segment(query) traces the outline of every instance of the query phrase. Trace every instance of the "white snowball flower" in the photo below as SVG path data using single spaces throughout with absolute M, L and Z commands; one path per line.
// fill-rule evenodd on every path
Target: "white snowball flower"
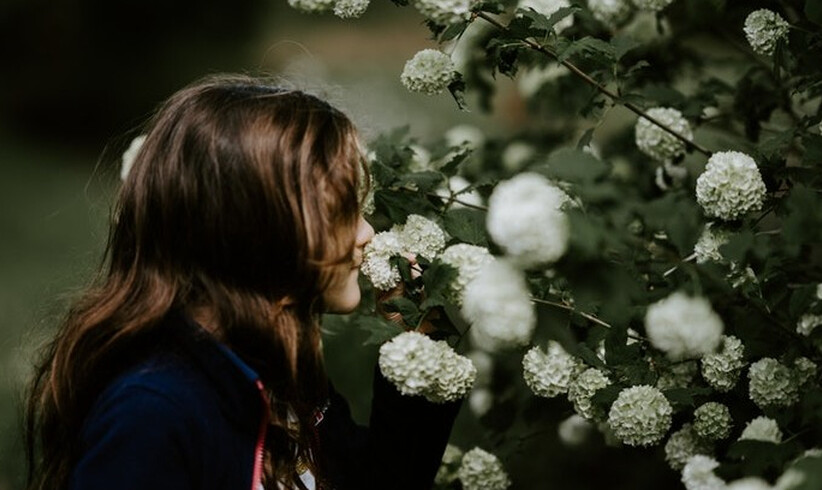
M 706 355 L 701 359 L 702 375 L 708 384 L 718 391 L 723 392 L 729 391 L 736 385 L 742 370 L 745 365 L 743 359 L 744 347 L 741 341 L 737 338 L 733 336 L 723 336 L 720 351 L 715 353 Z
M 728 483 L 724 490 L 773 490 L 773 487 L 766 481 L 758 477 L 747 477 Z
M 639 150 L 657 161 L 664 162 L 672 160 L 684 154 L 685 150 L 685 143 L 660 127 L 652 123 L 647 119 L 640 116 L 637 121 L 635 128 L 635 141 Z M 657 107 L 646 110 L 648 115 L 669 127 L 676 132 L 687 139 L 692 140 L 693 136 L 691 128 L 687 120 L 682 116 L 681 112 L 672 108 Z
M 403 251 L 432 260 L 438 256 L 445 246 L 447 238 L 445 232 L 434 222 L 420 215 L 413 214 L 408 216 L 404 225 L 396 225 L 391 229 L 399 235 Z
M 604 410 L 596 408 L 591 401 L 591 398 L 597 391 L 610 385 L 610 380 L 606 374 L 600 370 L 595 368 L 589 368 L 584 371 L 575 378 L 568 387 L 568 398 L 572 403 L 576 412 L 581 416 L 590 420 L 603 420 L 606 416 Z
M 413 58 L 406 62 L 401 77 L 401 81 L 408 90 L 433 95 L 443 92 L 457 76 L 455 65 L 447 54 L 434 49 L 425 49 L 415 54 Z
M 781 39 L 787 39 L 790 26 L 779 14 L 767 9 L 759 9 L 749 14 L 746 19 L 744 25 L 744 33 L 751 47 L 756 53 L 769 56 L 774 53 L 777 43 Z
M 454 200 L 450 205 L 453 208 L 462 208 L 474 206 L 482 206 L 483 202 L 482 198 L 476 190 L 468 190 L 472 184 L 463 177 L 455 175 L 449 178 L 446 189 L 444 185 L 437 189 L 436 193 L 447 203 L 453 196 Z
M 458 305 L 462 304 L 465 289 L 469 283 L 476 278 L 483 266 L 493 261 L 494 258 L 486 248 L 463 243 L 450 246 L 441 254 L 440 259 L 443 263 L 447 264 L 457 269 L 457 277 L 451 284 L 451 290 L 454 296 L 455 301 Z
M 656 444 L 662 439 L 672 424 L 672 406 L 659 389 L 646 385 L 637 385 L 622 390 L 609 410 L 608 423 L 617 438 L 626 445 L 635 446 L 648 446 Z
M 139 135 L 132 140 L 126 151 L 122 154 L 121 161 L 120 177 L 122 181 L 125 181 L 133 165 L 140 150 L 146 139 L 146 135 Z
M 805 357 L 800 357 L 795 359 L 793 368 L 797 384 L 798 384 L 800 388 L 806 387 L 816 376 L 817 372 L 817 364 Z
M 410 144 L 408 148 L 411 150 L 412 154 L 409 164 L 409 171 L 414 172 L 431 171 L 436 170 L 432 164 L 430 152 L 423 146 L 416 144 Z
M 411 396 L 420 395 L 435 403 L 443 403 L 457 400 L 465 397 L 472 387 L 476 377 L 476 369 L 468 358 L 459 355 L 443 341 L 434 341 L 422 334 L 412 331 L 400 334 L 381 346 L 378 363 L 381 371 L 385 378 L 395 385 L 402 394 Z
M 646 332 L 651 343 L 654 347 L 666 353 L 670 359 L 675 360 L 691 358 L 698 358 L 715 350 L 720 342 L 724 326 L 722 320 L 713 310 L 708 300 L 698 297 L 690 297 L 682 292 L 677 292 L 649 306 L 645 318 Z
M 380 290 L 388 290 L 397 286 L 401 278 L 398 269 L 390 264 L 389 259 L 393 256 L 402 254 L 403 250 L 400 235 L 394 231 L 387 231 L 376 234 L 364 249 L 363 261 L 359 270 L 370 280 L 374 287 Z
M 714 153 L 709 159 L 704 171 L 696 180 L 696 193 L 697 201 L 707 216 L 719 218 L 725 220 L 735 220 L 753 211 L 761 210 L 766 194 L 766 188 L 756 163 L 751 157 L 742 153 L 733 151 Z
M 722 404 L 715 402 L 708 402 L 698 407 L 694 412 L 694 431 L 701 437 L 710 440 L 721 440 L 726 438 L 730 435 L 732 427 L 732 419 L 728 407 Z
M 468 400 L 468 404 L 471 411 L 476 417 L 481 417 L 487 413 L 492 408 L 494 400 L 493 394 L 488 388 L 479 388 L 471 391 Z
M 455 24 L 469 20 L 471 16 L 471 10 L 477 2 L 474 0 L 414 0 L 413 4 L 422 15 L 428 19 L 439 25 L 448 25 Z
M 466 124 L 460 124 L 449 129 L 444 135 L 445 142 L 450 147 L 460 147 L 464 146 L 474 150 L 482 146 L 485 140 L 485 136 L 482 130 L 474 126 Z
M 701 264 L 711 262 L 722 263 L 724 259 L 719 250 L 721 246 L 728 243 L 731 236 L 730 232 L 722 228 L 714 227 L 712 223 L 707 223 L 704 228 L 703 231 L 694 247 L 694 253 L 696 256 L 696 263 Z
M 677 471 L 681 471 L 691 457 L 699 454 L 704 455 L 711 455 L 713 451 L 710 443 L 700 437 L 694 430 L 692 424 L 684 424 L 680 430 L 672 433 L 664 447 L 665 455 L 665 459 L 671 468 Z
M 370 4 L 370 0 L 336 0 L 333 10 L 334 14 L 342 19 L 359 18 L 364 14 Z
M 553 262 L 559 259 L 566 251 L 570 235 L 569 223 L 561 208 L 571 200 L 566 193 L 554 185 L 544 177 L 536 173 L 526 172 L 498 184 L 490 197 L 486 225 L 491 238 L 519 265 L 524 267 Z
M 588 7 L 594 18 L 606 25 L 612 27 L 619 25 L 629 17 L 633 9 L 630 0 L 588 0 Z
M 813 331 L 818 326 L 822 325 L 822 315 L 806 314 L 801 317 L 797 323 L 796 331 L 801 335 L 805 336 L 809 336 Z
M 772 358 L 764 358 L 750 365 L 748 374 L 749 382 L 749 394 L 754 403 L 761 408 L 777 406 L 786 407 L 793 405 L 799 400 L 799 385 L 791 369 Z
M 288 0 L 288 3 L 291 7 L 304 12 L 313 13 L 325 12 L 333 9 L 336 0 Z
M 560 422 L 557 428 L 560 441 L 566 445 L 571 447 L 578 446 L 584 443 L 588 436 L 595 427 L 586 419 L 576 414 L 574 414 Z
M 444 486 L 448 485 L 457 479 L 457 475 L 456 470 L 463 456 L 463 451 L 458 447 L 451 444 L 447 444 L 438 470 L 434 481 L 436 485 Z
M 642 10 L 655 11 L 657 12 L 662 10 L 673 2 L 673 0 L 632 0 L 636 7 Z
M 693 380 L 698 371 L 698 366 L 696 361 L 688 361 L 684 362 L 679 362 L 669 365 L 662 369 L 655 385 L 660 390 L 666 390 L 680 388 L 690 388 L 693 384 Z
M 463 315 L 472 325 L 470 333 L 472 339 L 479 348 L 491 351 L 525 345 L 529 342 L 536 324 L 536 317 L 526 282 L 522 273 L 504 260 L 496 260 L 484 265 L 474 280 L 469 283 L 464 290 L 463 303 L 461 311 Z
M 681 480 L 687 490 L 725 490 L 725 482 L 720 478 L 714 474 L 713 470 L 717 468 L 719 464 L 716 460 L 708 456 L 702 455 L 695 455 L 690 458 L 685 465 L 682 471 Z
M 549 17 L 562 8 L 570 6 L 570 0 L 520 0 L 516 8 L 525 10 L 532 9 L 538 13 L 543 15 Z M 569 15 L 554 25 L 554 31 L 558 33 L 572 26 L 574 22 L 573 15 Z
M 538 347 L 531 348 L 522 359 L 523 369 L 523 376 L 527 384 L 534 394 L 538 396 L 549 398 L 568 392 L 569 385 L 573 379 L 580 371 L 581 363 L 565 351 L 560 344 L 553 340 L 548 342 L 547 353 Z
M 776 421 L 770 418 L 763 416 L 759 416 L 750 421 L 746 426 L 738 440 L 756 440 L 770 442 L 777 444 L 781 443 L 782 439 L 782 433 Z
M 510 479 L 498 458 L 478 447 L 474 447 L 463 456 L 461 465 L 458 471 L 458 476 L 462 484 L 464 490 L 504 490 L 510 487 L 511 483 Z

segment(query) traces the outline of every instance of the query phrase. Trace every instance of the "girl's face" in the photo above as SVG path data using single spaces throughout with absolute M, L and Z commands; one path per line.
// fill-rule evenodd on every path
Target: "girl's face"
M 374 235 L 374 229 L 364 218 L 360 217 L 357 228 L 354 251 L 351 264 L 340 266 L 332 283 L 323 293 L 323 302 L 328 313 L 347 313 L 352 311 L 356 308 L 360 301 L 361 294 L 358 282 L 359 268 L 363 259 L 363 249 L 370 242 Z

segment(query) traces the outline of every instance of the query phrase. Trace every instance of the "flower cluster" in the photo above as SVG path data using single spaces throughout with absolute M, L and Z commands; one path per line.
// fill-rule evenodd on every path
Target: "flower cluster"
M 650 446 L 659 442 L 671 426 L 673 409 L 670 403 L 658 388 L 646 385 L 639 385 L 623 389 L 611 406 L 608 417 L 608 423 L 617 438 L 625 444 L 632 446 Z
M 441 254 L 440 259 L 443 263 L 447 264 L 457 269 L 457 277 L 450 285 L 455 300 L 458 305 L 462 304 L 465 289 L 469 283 L 475 279 L 483 266 L 494 260 L 493 256 L 489 252 L 486 248 L 468 244 L 456 244 L 449 247 Z
M 478 447 L 474 447 L 463 456 L 461 464 L 457 474 L 464 490 L 504 490 L 510 487 L 511 483 L 510 479 L 498 458 Z
M 594 18 L 607 25 L 612 27 L 623 23 L 630 15 L 632 11 L 632 6 L 629 0 L 588 0 L 588 7 Z
M 706 355 L 701 359 L 702 375 L 706 382 L 719 392 L 726 392 L 731 390 L 736 384 L 745 365 L 743 359 L 744 347 L 741 341 L 737 338 L 733 336 L 723 336 L 722 338 L 720 351 L 715 353 Z
M 724 490 L 773 490 L 773 487 L 766 481 L 758 477 L 745 477 L 728 483 Z M 781 486 L 776 488 L 782 488 Z
M 579 446 L 585 441 L 595 427 L 586 419 L 577 414 L 573 414 L 559 423 L 557 427 L 557 431 L 560 441 L 567 446 Z
M 662 10 L 673 2 L 673 0 L 632 0 L 634 4 L 637 8 L 642 10 L 657 11 L 657 12 Z
M 571 6 L 569 0 L 520 0 L 516 8 L 525 10 L 532 9 L 538 13 L 543 15 L 549 17 L 562 8 Z M 564 18 L 554 25 L 554 31 L 558 33 L 572 26 L 574 21 L 572 14 Z
M 448 485 L 457 479 L 457 470 L 464 453 L 460 448 L 452 444 L 448 444 L 445 449 L 441 462 L 441 464 L 435 476 L 435 480 L 434 481 L 436 485 Z
M 710 440 L 721 440 L 727 438 L 730 434 L 732 427 L 732 419 L 728 407 L 722 404 L 715 402 L 708 402 L 698 407 L 694 412 L 694 429 L 700 437 Z
M 681 480 L 687 490 L 725 490 L 725 482 L 720 478 L 714 474 L 713 470 L 717 468 L 719 464 L 716 460 L 711 457 L 704 455 L 695 455 L 690 458 L 685 465 L 682 471 Z
M 570 200 L 566 194 L 540 174 L 526 172 L 498 184 L 490 197 L 486 225 L 491 238 L 516 262 L 524 267 L 556 261 L 565 253 L 570 235 L 568 220 L 561 208 Z
M 408 90 L 433 95 L 443 92 L 457 76 L 456 68 L 450 57 L 446 54 L 434 49 L 425 49 L 415 54 L 413 58 L 406 62 L 401 77 L 401 81 Z
M 121 167 L 120 176 L 121 180 L 125 181 L 133 165 L 140 150 L 146 139 L 146 135 L 139 135 L 132 140 L 129 146 L 122 155 L 121 160 Z
M 336 0 L 288 0 L 288 3 L 291 7 L 304 12 L 311 13 L 315 13 L 326 12 L 332 10 Z
M 817 364 L 805 357 L 800 357 L 794 360 L 794 372 L 797 384 L 802 389 L 816 377 L 817 371 Z
M 364 14 L 370 4 L 370 0 L 336 0 L 334 4 L 333 11 L 335 15 L 343 19 L 358 18 Z
M 412 3 L 423 16 L 437 24 L 442 26 L 456 24 L 470 19 L 472 9 L 477 2 L 474 0 L 416 0 Z
M 665 390 L 679 388 L 687 388 L 692 386 L 692 382 L 698 371 L 698 365 L 696 361 L 688 361 L 684 362 L 678 362 L 662 367 L 656 383 L 656 387 L 661 390 Z
M 805 336 L 809 336 L 813 331 L 818 326 L 822 325 L 822 315 L 806 314 L 801 317 L 797 323 L 796 331 L 801 335 Z
M 531 302 L 530 293 L 522 273 L 504 260 L 495 260 L 483 266 L 475 278 L 465 288 L 461 313 L 472 325 L 470 333 L 472 339 L 479 348 L 491 351 L 524 345 L 529 342 L 536 323 L 536 316 Z
M 443 341 L 434 341 L 420 333 L 411 331 L 400 334 L 381 346 L 378 363 L 381 371 L 385 378 L 394 384 L 402 394 L 412 396 L 420 395 L 435 403 L 442 403 L 463 398 L 473 385 L 476 377 L 476 369 L 468 358 L 458 355 Z
M 405 224 L 401 226 L 395 225 L 392 229 L 399 234 L 402 246 L 404 251 L 427 259 L 432 260 L 438 256 L 445 246 L 447 238 L 445 232 L 434 222 L 420 215 L 413 214 L 408 216 Z
M 731 235 L 728 231 L 721 228 L 715 228 L 709 222 L 705 227 L 694 247 L 694 253 L 696 257 L 696 262 L 699 264 L 710 262 L 722 263 L 724 259 L 719 250 L 721 246 L 727 244 Z
M 786 407 L 795 404 L 799 398 L 799 386 L 792 370 L 775 359 L 771 358 L 764 358 L 751 365 L 748 372 L 750 397 L 760 408 L 776 406 Z
M 681 471 L 691 457 L 698 454 L 707 455 L 712 454 L 712 447 L 707 441 L 699 437 L 691 424 L 684 424 L 680 430 L 673 433 L 669 438 L 664 447 L 666 461 L 673 470 Z
M 546 353 L 538 347 L 531 348 L 522 359 L 523 369 L 523 375 L 527 385 L 538 396 L 549 398 L 568 392 L 570 383 L 579 372 L 581 364 L 571 355 L 566 352 L 559 343 L 549 340 Z
M 763 416 L 759 416 L 750 421 L 746 426 L 738 440 L 756 440 L 770 442 L 777 444 L 781 443 L 782 439 L 782 433 L 776 421 L 770 418 Z
M 720 342 L 724 326 L 721 319 L 713 310 L 709 302 L 705 298 L 691 297 L 681 292 L 677 292 L 649 306 L 645 318 L 646 332 L 652 345 L 666 353 L 670 359 L 676 360 L 690 358 L 697 358 L 714 351 Z
M 752 49 L 757 53 L 768 56 L 773 54 L 778 41 L 782 39 L 787 39 L 790 26 L 779 14 L 767 9 L 759 9 L 749 14 L 746 19 L 744 25 L 744 33 Z
M 639 150 L 657 161 L 664 162 L 670 161 L 684 154 L 685 150 L 685 143 L 668 132 L 645 118 L 641 116 L 637 121 L 635 128 L 635 141 Z M 689 140 L 693 138 L 692 130 L 687 120 L 682 116 L 681 112 L 672 108 L 656 107 L 646 110 L 647 114 Z
M 756 163 L 751 157 L 742 153 L 733 151 L 714 153 L 709 159 L 704 171 L 696 180 L 696 195 L 697 201 L 707 216 L 719 218 L 725 220 L 735 220 L 742 217 L 748 213 L 761 209 L 766 195 L 766 188 Z
M 572 403 L 577 413 L 581 416 L 589 420 L 603 420 L 606 416 L 605 412 L 592 404 L 591 398 L 597 391 L 610 385 L 610 380 L 605 373 L 598 369 L 594 368 L 588 368 L 577 376 L 568 387 L 568 398 Z

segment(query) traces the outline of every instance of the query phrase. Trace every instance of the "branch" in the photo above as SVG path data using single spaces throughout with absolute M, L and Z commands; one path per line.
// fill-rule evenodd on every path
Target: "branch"
M 572 63 L 566 60 L 560 60 L 557 54 L 548 48 L 530 39 L 521 40 L 529 47 L 539 52 L 547 55 L 551 57 L 569 70 L 575 75 L 615 102 L 622 105 L 639 116 L 644 118 L 680 140 L 689 148 L 710 157 L 712 153 L 702 146 L 686 138 L 658 120 L 650 116 L 642 109 L 634 103 L 620 100 L 619 95 L 608 89 Z M 478 12 L 476 16 L 488 22 L 498 29 L 504 32 L 508 32 L 508 28 L 484 12 Z
M 575 313 L 599 325 L 609 329 L 613 329 L 613 326 L 590 314 L 577 310 L 571 306 L 564 303 L 560 303 L 532 297 L 531 301 L 535 303 L 554 307 L 566 310 L 570 312 Z M 632 338 L 639 341 L 647 342 L 647 339 L 641 336 L 628 333 L 628 337 Z

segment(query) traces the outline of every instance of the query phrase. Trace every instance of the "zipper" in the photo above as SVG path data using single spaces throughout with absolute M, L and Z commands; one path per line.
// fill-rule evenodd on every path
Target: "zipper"
M 255 448 L 255 455 L 251 490 L 263 490 L 262 480 L 265 439 L 268 425 L 270 408 L 269 403 L 262 381 L 258 379 L 256 385 L 261 397 L 263 413 L 258 431 L 257 441 Z

